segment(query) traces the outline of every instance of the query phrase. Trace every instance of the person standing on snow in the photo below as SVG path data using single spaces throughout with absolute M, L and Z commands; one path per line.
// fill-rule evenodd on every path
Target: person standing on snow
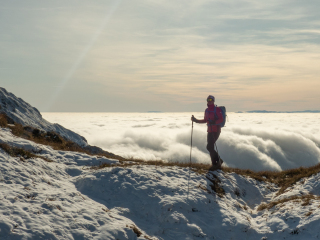
M 214 105 L 215 101 L 215 100 L 214 96 L 210 95 L 207 98 L 207 104 L 208 108 L 205 111 L 204 115 L 204 119 L 199 120 L 197 119 L 192 115 L 191 119 L 193 122 L 200 123 L 207 123 L 207 150 L 209 151 L 212 163 L 212 168 L 211 166 L 210 170 L 220 169 L 223 162 L 221 158 L 221 161 L 218 154 L 215 150 L 215 144 L 219 137 L 221 132 L 221 128 L 218 124 L 222 123 L 224 120 L 223 121 L 223 116 L 220 108 Z

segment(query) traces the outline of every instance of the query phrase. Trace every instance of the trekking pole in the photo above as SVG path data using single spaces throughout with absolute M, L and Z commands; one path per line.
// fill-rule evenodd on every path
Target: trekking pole
M 193 129 L 193 122 L 192 120 L 192 125 L 191 136 L 191 140 L 190 155 L 189 170 L 188 185 L 187 201 L 188 199 L 189 201 L 189 188 L 190 174 L 191 161 L 192 147 L 192 143 Z

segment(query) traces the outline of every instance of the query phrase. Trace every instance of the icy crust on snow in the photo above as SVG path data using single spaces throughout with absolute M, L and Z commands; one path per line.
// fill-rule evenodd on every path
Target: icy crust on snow
M 261 182 L 233 173 L 225 173 L 221 171 L 211 172 L 206 176 L 190 171 L 190 190 L 188 195 L 188 180 L 189 172 L 187 168 L 173 167 L 141 166 L 120 167 L 118 160 L 97 157 L 75 152 L 57 151 L 50 147 L 37 144 L 14 136 L 7 129 L 0 129 L 0 142 L 4 142 L 12 146 L 24 148 L 39 156 L 47 158 L 55 162 L 47 162 L 39 158 L 21 160 L 19 157 L 11 157 L 0 148 L 0 239 L 10 240 L 23 239 L 117 239 L 121 240 L 128 239 L 230 239 L 319 239 L 320 231 L 318 227 L 320 223 L 320 203 L 317 199 L 310 201 L 310 205 L 303 206 L 298 202 L 292 201 L 277 205 L 269 210 L 257 211 L 258 206 L 263 202 L 267 203 L 282 198 L 309 193 L 320 194 L 319 174 L 300 181 L 282 195 L 275 196 L 279 188 L 272 184 Z M 225 193 L 223 197 L 219 197 L 212 189 L 212 180 L 218 180 Z M 89 166 L 107 162 L 115 166 L 93 171 Z
M 6 89 L 0 87 L 0 112 L 3 112 L 13 120 L 18 123 L 24 126 L 30 126 L 48 132 L 53 131 L 59 134 L 69 140 L 74 142 L 83 147 L 88 145 L 86 139 L 78 134 L 72 131 L 65 128 L 58 124 L 52 124 L 44 119 L 38 110 L 30 105 L 20 98 L 18 98 L 13 94 L 6 91 Z

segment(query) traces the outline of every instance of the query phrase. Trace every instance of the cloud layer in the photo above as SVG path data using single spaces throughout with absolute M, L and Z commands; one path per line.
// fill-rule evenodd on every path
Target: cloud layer
M 320 128 L 319 124 L 320 114 L 314 113 L 277 113 L 273 114 L 257 113 L 229 113 L 229 121 L 223 130 L 217 143 L 219 153 L 228 166 L 245 169 L 262 170 L 272 170 L 276 171 L 303 166 L 310 166 L 320 163 Z M 149 160 L 159 160 L 189 162 L 190 158 L 191 126 L 190 117 L 192 113 L 70 113 L 44 113 L 43 117 L 52 122 L 57 122 L 85 136 L 90 144 L 96 145 L 114 153 L 127 157 Z M 210 158 L 206 149 L 206 125 L 194 124 L 193 136 L 192 162 L 210 163 Z M 197 113 L 196 117 L 201 118 L 202 113 Z

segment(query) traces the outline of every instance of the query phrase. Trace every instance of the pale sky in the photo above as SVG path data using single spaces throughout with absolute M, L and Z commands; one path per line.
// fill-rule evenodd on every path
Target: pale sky
M 206 107 L 206 97 L 210 94 L 215 96 L 217 105 L 225 105 L 228 111 L 266 110 L 281 111 L 320 110 L 320 0 L 314 0 L 231 0 L 198 0 L 194 1 L 144 0 L 111 0 L 91 1 L 77 0 L 34 1 L 0 0 L 0 86 L 20 97 L 42 111 L 92 112 L 203 111 Z

